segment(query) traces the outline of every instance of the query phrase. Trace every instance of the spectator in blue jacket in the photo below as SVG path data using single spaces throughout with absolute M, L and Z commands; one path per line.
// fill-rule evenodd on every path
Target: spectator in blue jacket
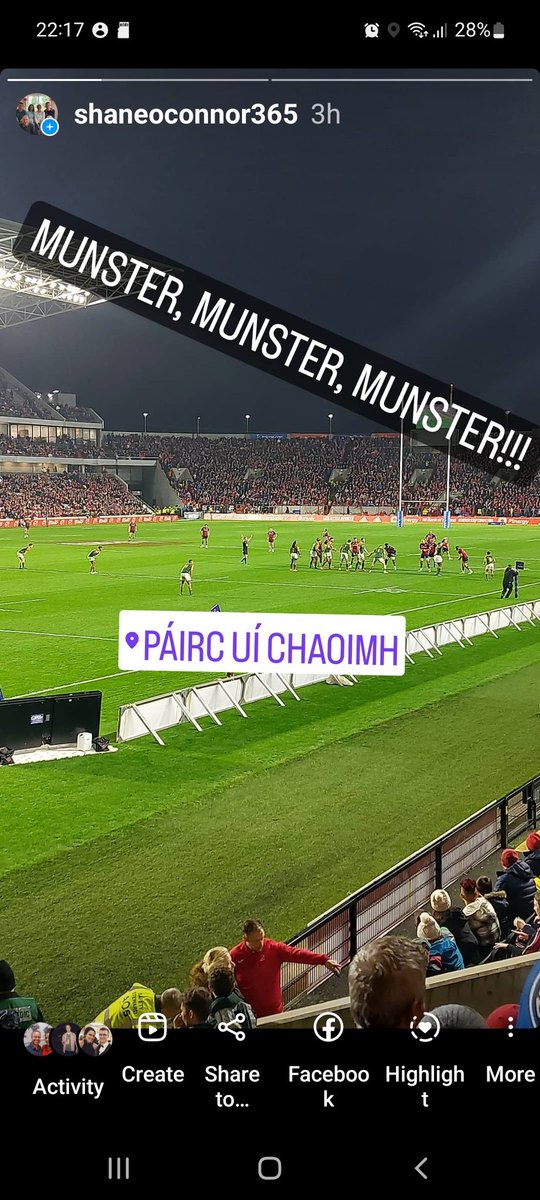
M 437 889 L 431 894 L 430 901 L 433 917 L 440 925 L 443 930 L 448 932 L 454 939 L 462 955 L 465 967 L 478 965 L 481 960 L 481 949 L 475 934 L 470 927 L 468 921 L 461 908 L 452 905 L 451 897 L 445 889 Z
M 532 913 L 536 887 L 534 875 L 528 862 L 521 859 L 519 853 L 512 849 L 504 849 L 501 856 L 502 873 L 498 875 L 497 882 L 498 888 L 506 893 L 509 906 L 509 916 L 512 924 L 516 916 L 527 920 Z
M 524 854 L 524 858 L 531 869 L 533 876 L 540 878 L 540 834 L 536 832 L 529 834 L 526 840 L 527 851 Z
M 442 930 L 437 921 L 429 914 L 425 912 L 419 916 L 417 928 L 417 937 L 428 941 L 430 945 L 429 956 L 430 960 L 440 958 L 443 973 L 456 971 L 464 969 L 464 963 L 462 955 L 454 939 L 446 930 Z

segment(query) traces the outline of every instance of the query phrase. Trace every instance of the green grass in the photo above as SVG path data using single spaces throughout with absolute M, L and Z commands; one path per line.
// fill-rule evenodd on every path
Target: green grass
M 165 750 L 146 737 L 122 746 L 115 755 L 0 771 L 0 956 L 12 961 L 22 988 L 36 992 L 49 1019 L 86 1020 L 138 978 L 158 988 L 184 983 L 189 966 L 209 945 L 237 940 L 240 921 L 255 912 L 275 936 L 287 937 L 330 905 L 459 820 L 538 771 L 537 724 L 540 641 L 535 628 L 477 639 L 466 651 L 450 645 L 436 661 L 419 654 L 402 679 L 366 679 L 352 688 L 308 687 L 282 710 L 269 700 L 251 706 L 245 722 L 234 712 L 225 714 L 221 730 L 205 720 L 202 735 L 185 726 L 164 732 Z M 119 705 L 202 678 L 188 675 L 118 674 L 116 651 L 118 611 L 123 608 L 175 608 L 179 565 L 190 552 L 195 560 L 194 595 L 181 604 L 206 611 L 218 601 L 226 611 L 406 612 L 408 628 L 500 606 L 500 567 L 524 557 L 520 598 L 540 598 L 540 544 L 537 529 L 460 527 L 449 538 L 469 548 L 474 574 L 463 578 L 454 559 L 437 579 L 417 574 L 418 526 L 391 532 L 399 553 L 397 573 L 349 574 L 308 570 L 308 552 L 317 525 L 278 525 L 278 550 L 268 554 L 264 524 L 245 522 L 253 536 L 248 567 L 240 566 L 240 524 L 214 523 L 208 552 L 199 550 L 198 528 L 186 523 L 140 529 L 137 544 L 128 545 L 122 526 L 98 530 L 104 548 L 95 578 L 89 576 L 86 556 L 94 535 L 89 527 L 33 531 L 27 571 L 17 571 L 15 552 L 22 543 L 19 530 L 0 532 L 0 682 L 7 696 L 92 685 L 103 690 L 102 732 L 114 735 Z M 488 545 L 497 559 L 496 583 L 485 582 L 481 559 Z M 297 575 L 289 573 L 287 549 L 295 535 L 303 551 Z M 354 526 L 335 526 L 336 543 Z M 379 531 L 365 528 L 369 549 Z

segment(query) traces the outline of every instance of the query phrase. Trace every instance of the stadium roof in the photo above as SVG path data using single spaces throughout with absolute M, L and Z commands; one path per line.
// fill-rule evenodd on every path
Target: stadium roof
M 88 291 L 78 288 L 43 270 L 26 268 L 14 255 L 14 244 L 22 226 L 0 217 L 0 328 L 14 325 L 105 302 Z

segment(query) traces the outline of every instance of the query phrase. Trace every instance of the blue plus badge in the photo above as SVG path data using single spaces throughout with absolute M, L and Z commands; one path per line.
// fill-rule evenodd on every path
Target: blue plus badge
M 41 130 L 43 135 L 50 137 L 56 135 L 59 129 L 59 123 L 54 117 L 48 117 L 41 123 Z

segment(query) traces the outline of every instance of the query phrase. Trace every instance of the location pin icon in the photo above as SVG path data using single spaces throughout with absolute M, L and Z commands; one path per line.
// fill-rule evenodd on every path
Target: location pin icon
M 393 37 L 397 36 L 400 30 L 400 25 L 394 22 L 388 25 L 388 33 Z
M 137 644 L 139 640 L 139 635 L 135 632 L 130 632 L 126 635 L 125 640 L 129 648 L 134 648 Z

